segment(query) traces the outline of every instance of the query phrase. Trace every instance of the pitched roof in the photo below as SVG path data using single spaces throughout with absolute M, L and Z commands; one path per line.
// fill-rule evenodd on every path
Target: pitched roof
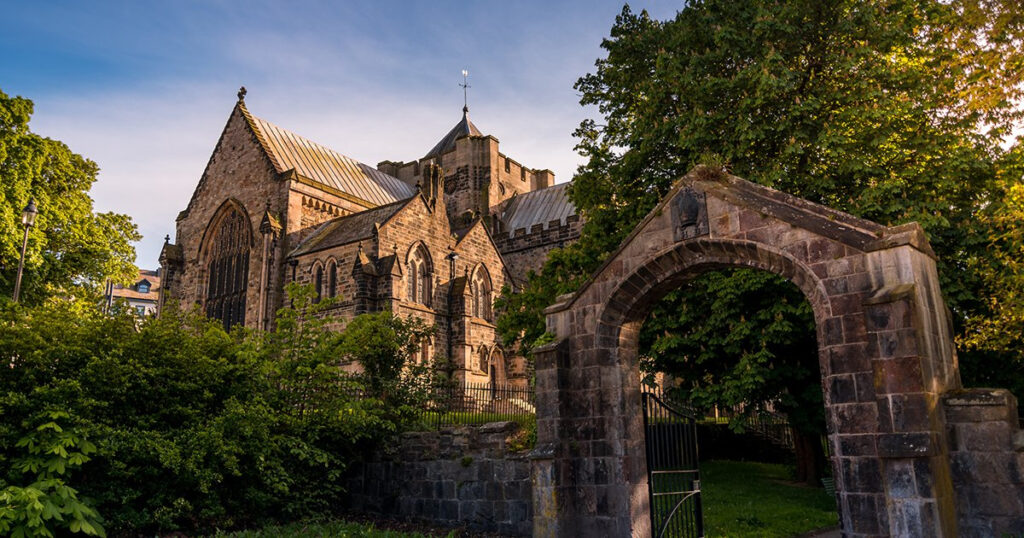
M 567 188 L 570 183 L 563 183 L 541 189 L 517 195 L 511 199 L 502 212 L 500 217 L 508 234 L 513 235 L 516 229 L 524 228 L 528 231 L 536 224 L 542 224 L 546 228 L 550 221 L 558 220 L 561 224 L 565 224 L 567 217 L 576 214 L 576 208 L 567 196 Z
M 241 110 L 279 174 L 291 170 L 310 180 L 376 205 L 386 204 L 409 198 L 415 194 L 415 188 L 398 179 L 291 132 L 250 114 L 240 101 Z
M 375 225 L 383 224 L 402 208 L 409 200 L 403 200 L 364 211 L 344 216 L 328 221 L 320 226 L 291 252 L 290 257 L 371 238 L 375 232 Z
M 154 270 L 139 269 L 139 275 L 135 280 L 134 284 L 127 286 L 120 284 L 114 284 L 110 293 L 111 297 L 118 298 L 157 301 L 159 297 L 159 291 L 161 287 L 161 279 L 158 272 Z M 146 281 L 150 287 L 148 292 L 139 292 L 138 285 Z
M 482 136 L 482 134 L 472 122 L 468 119 L 468 107 L 464 107 L 462 119 L 424 156 L 424 159 L 443 154 L 454 149 L 456 140 L 465 136 Z

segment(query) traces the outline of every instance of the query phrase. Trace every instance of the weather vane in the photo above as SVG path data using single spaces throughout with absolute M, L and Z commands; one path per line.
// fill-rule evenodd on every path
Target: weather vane
M 462 74 L 464 78 L 464 82 L 458 85 L 464 89 L 464 112 L 468 112 L 468 98 L 467 89 L 472 86 L 468 85 L 468 72 L 466 69 L 462 69 Z

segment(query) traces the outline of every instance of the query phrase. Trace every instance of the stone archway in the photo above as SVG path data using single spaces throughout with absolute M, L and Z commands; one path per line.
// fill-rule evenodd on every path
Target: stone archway
M 958 523 L 942 396 L 960 388 L 949 315 L 939 291 L 934 255 L 919 225 L 886 227 L 700 166 L 682 179 L 581 289 L 546 310 L 548 330 L 556 334 L 556 342 L 536 351 L 538 447 L 534 454 L 535 536 L 649 536 L 649 508 L 640 414 L 637 355 L 638 330 L 652 305 L 670 290 L 702 271 L 726 267 L 753 267 L 783 276 L 800 288 L 814 309 L 832 461 L 843 535 L 956 536 Z

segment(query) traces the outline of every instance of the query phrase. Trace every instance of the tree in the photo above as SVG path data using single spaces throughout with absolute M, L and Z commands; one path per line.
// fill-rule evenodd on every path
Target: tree
M 371 393 L 382 398 L 402 402 L 395 397 L 406 390 L 399 391 L 399 385 L 419 386 L 427 382 L 425 365 L 421 368 L 414 367 L 409 361 L 410 357 L 416 356 L 424 342 L 433 332 L 433 327 L 416 318 L 403 319 L 386 310 L 379 312 L 359 315 L 350 321 L 341 335 L 339 349 L 342 357 L 360 366 L 362 370 L 361 376 Z
M 586 220 L 580 241 L 552 255 L 539 274 L 529 276 L 520 297 L 504 295 L 499 326 L 506 343 L 519 342 L 526 351 L 543 332 L 542 307 L 576 286 L 604 260 L 685 171 L 700 163 L 723 167 L 742 177 L 888 225 L 917 221 L 923 226 L 938 256 L 941 284 L 959 333 L 987 319 L 1005 329 L 988 297 L 1019 276 L 999 269 L 998 251 L 1021 259 L 1020 246 L 993 230 L 994 220 L 977 218 L 1003 204 L 1004 183 L 1020 184 L 1020 149 L 1005 150 L 1000 144 L 1022 118 L 1020 103 L 1024 58 L 1019 46 L 1024 33 L 1022 10 L 1015 2 L 914 0 L 817 2 L 808 0 L 739 2 L 708 0 L 690 2 L 671 21 L 656 21 L 625 6 L 602 45 L 608 55 L 576 83 L 584 105 L 596 105 L 603 121 L 583 121 L 576 133 L 586 163 L 579 168 L 568 194 Z M 718 346 L 721 362 L 742 368 L 744 380 L 730 398 L 814 398 L 792 387 L 767 396 L 753 381 L 786 370 L 788 379 L 805 379 L 809 365 L 802 357 L 780 356 L 777 345 L 797 340 L 787 331 L 774 330 L 775 319 L 750 316 L 727 324 L 723 319 L 697 332 L 678 311 L 710 312 L 721 293 L 761 299 L 786 295 L 778 283 L 743 270 L 692 282 L 657 305 L 641 339 L 656 365 L 689 379 L 713 372 L 671 342 L 703 332 L 714 341 L 728 342 L 733 331 L 766 337 L 750 339 L 738 347 Z M 775 307 L 784 319 L 799 320 L 790 328 L 813 340 L 797 302 Z M 988 344 L 993 337 L 979 336 L 989 363 L 1003 364 L 1012 359 Z M 971 370 L 977 353 L 966 347 L 960 359 L 967 379 L 987 379 Z M 1018 331 L 1004 347 L 1021 347 Z
M 24 228 L 21 223 L 21 213 L 31 197 L 35 199 L 40 211 L 35 224 L 30 230 L 21 295 L 22 302 L 37 303 L 46 297 L 98 291 L 107 278 L 126 282 L 137 273 L 133 261 L 136 253 L 131 243 L 141 238 L 129 216 L 113 213 L 94 213 L 88 191 L 96 179 L 98 168 L 95 163 L 74 153 L 61 142 L 39 136 L 28 129 L 33 107 L 32 101 L 19 97 L 9 97 L 0 91 L 0 232 L 0 297 L 11 297 L 19 260 Z

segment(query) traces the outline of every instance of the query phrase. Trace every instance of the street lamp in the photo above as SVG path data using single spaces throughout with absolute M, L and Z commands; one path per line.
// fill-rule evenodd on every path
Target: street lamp
M 16 304 L 19 300 L 20 290 L 26 252 L 29 229 L 34 225 L 35 217 L 39 213 L 33 199 L 32 198 L 22 212 L 22 223 L 24 227 L 24 236 L 13 295 L 13 299 Z

